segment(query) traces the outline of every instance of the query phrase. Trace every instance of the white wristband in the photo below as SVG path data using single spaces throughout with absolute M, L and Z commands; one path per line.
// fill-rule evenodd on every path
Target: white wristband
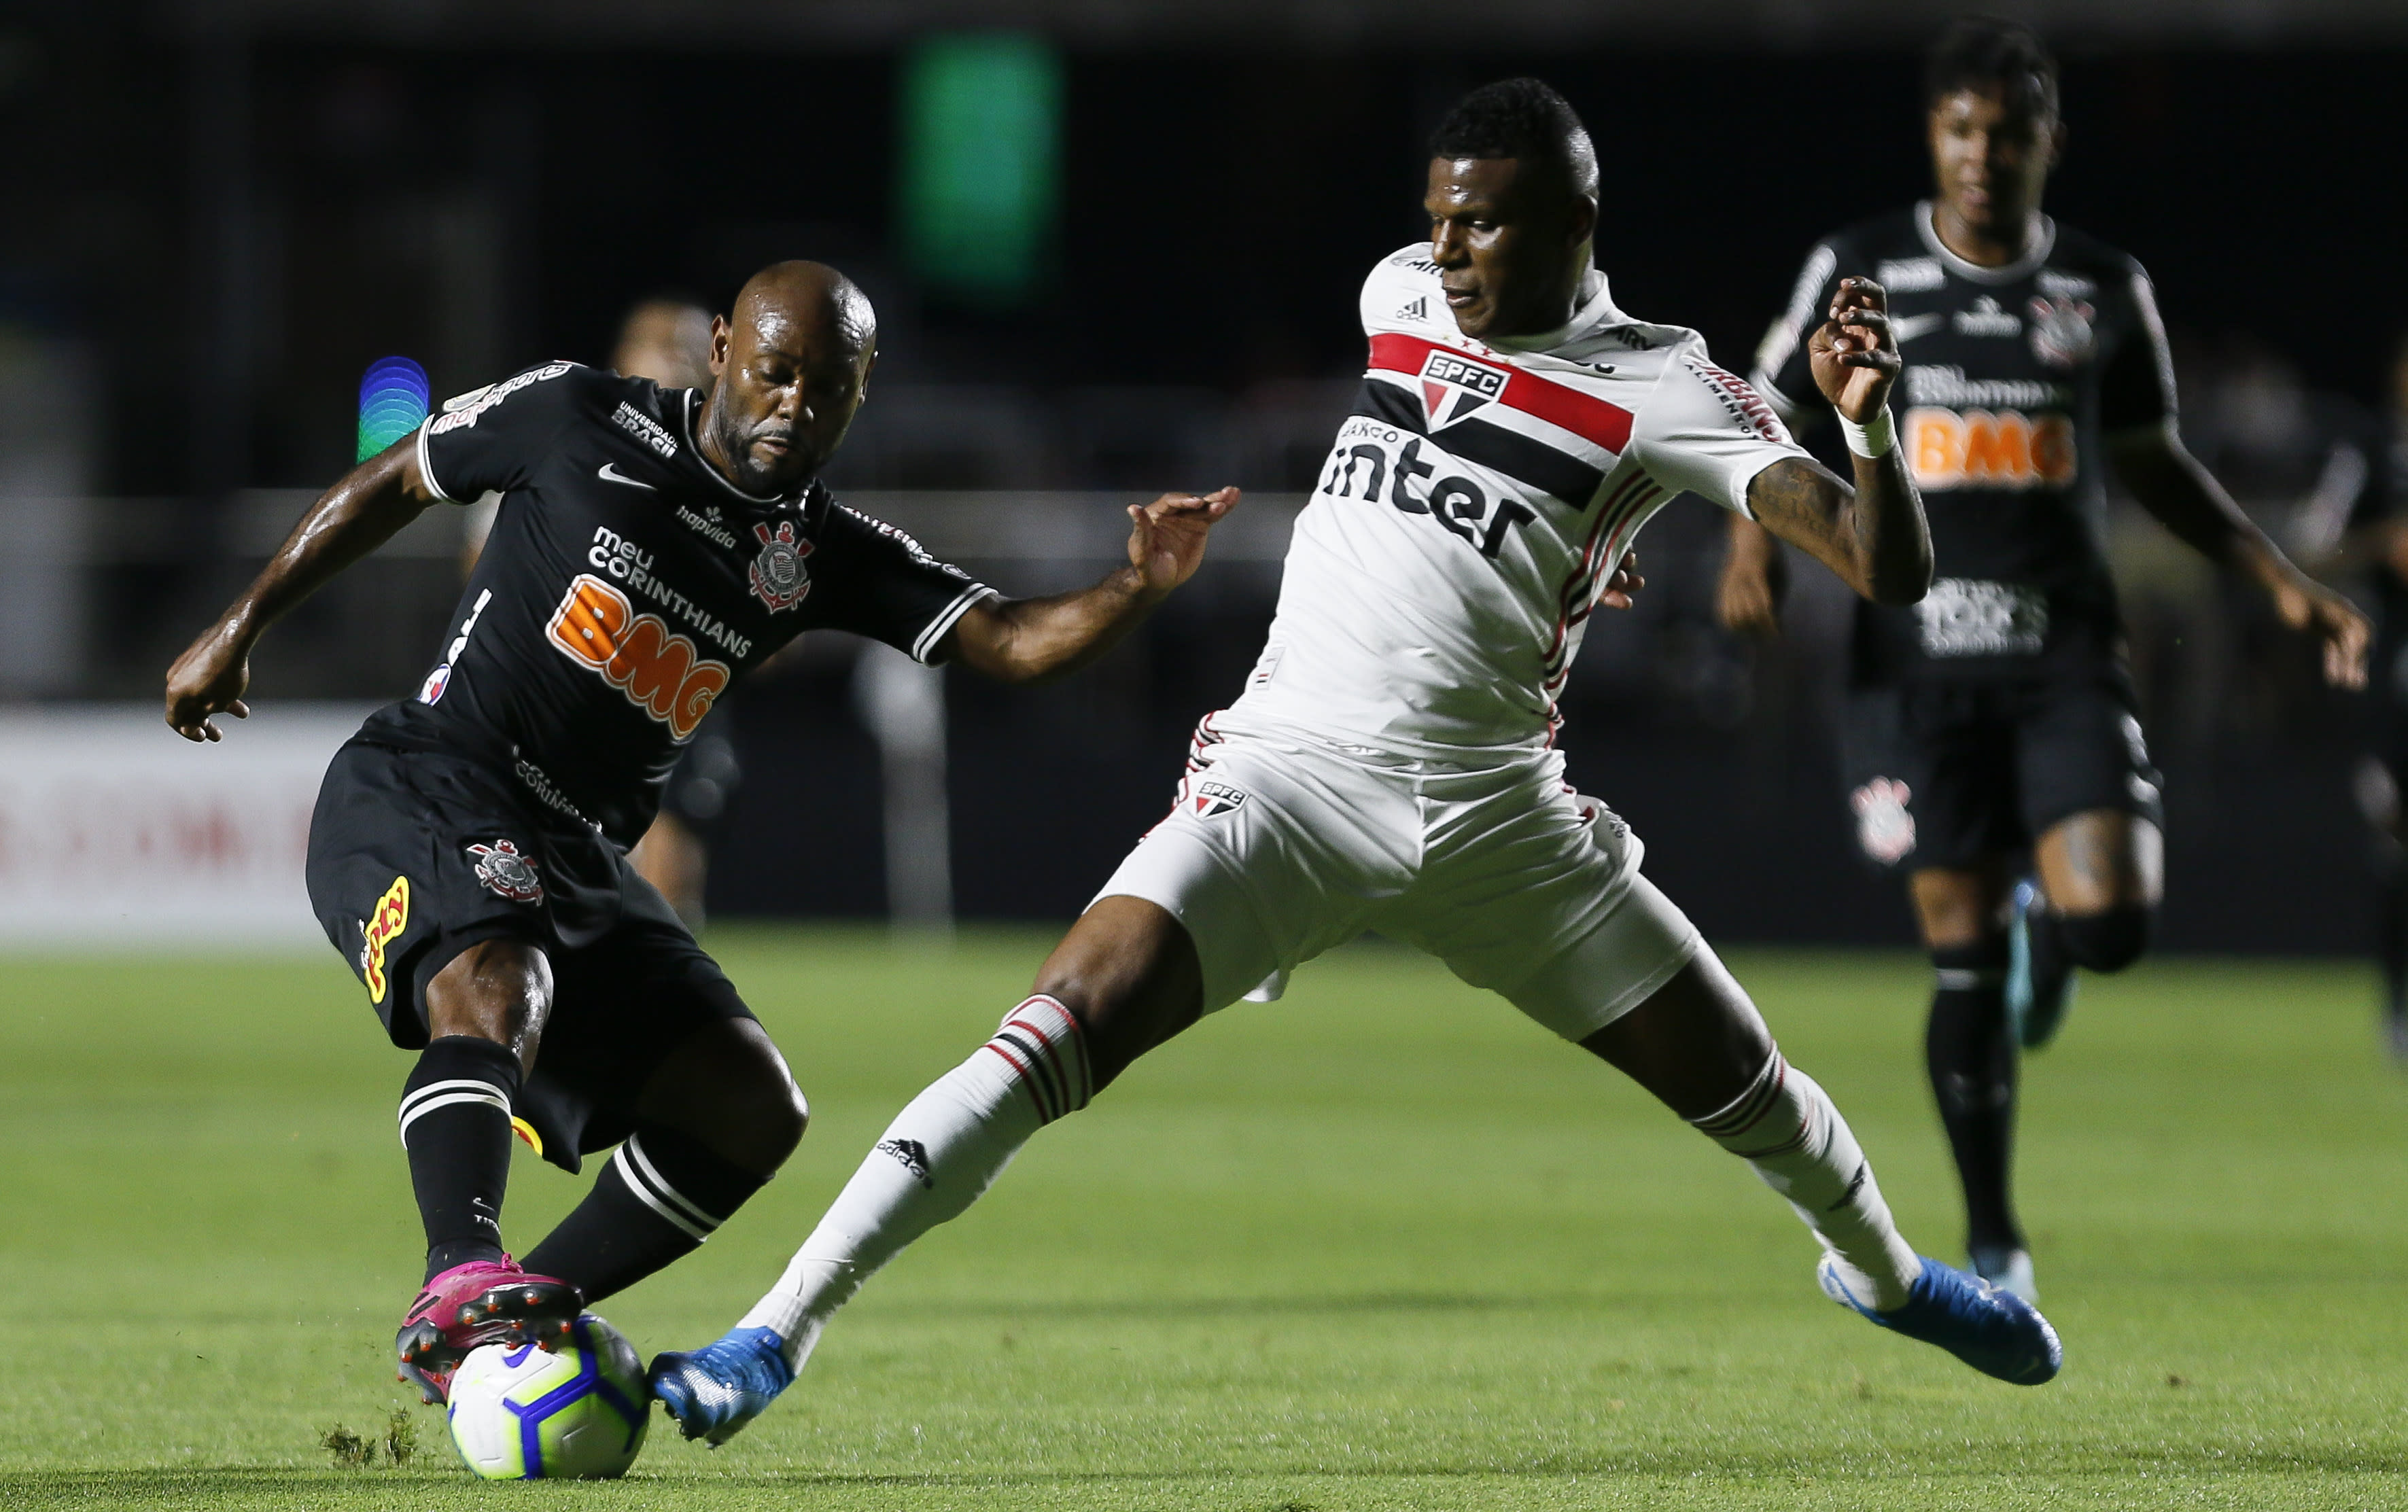
M 1878 459 L 1889 453 L 1895 447 L 1895 430 L 1891 412 L 1885 406 L 1869 423 L 1861 424 L 1852 421 L 1842 415 L 1837 417 L 1848 449 L 1854 455 L 1869 459 Z

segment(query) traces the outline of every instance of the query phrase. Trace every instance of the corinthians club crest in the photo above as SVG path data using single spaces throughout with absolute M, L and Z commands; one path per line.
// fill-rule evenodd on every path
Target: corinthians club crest
M 2060 295 L 2035 297 L 2029 303 L 2029 340 L 2035 357 L 2047 365 L 2069 370 L 2090 358 L 2095 342 L 2093 321 L 2096 311 L 2089 304 Z
M 812 542 L 796 540 L 793 521 L 780 521 L 773 535 L 767 523 L 756 523 L 752 529 L 763 548 L 750 566 L 751 590 L 773 613 L 792 609 L 809 594 L 811 584 L 803 561 L 813 549 Z
M 508 900 L 526 904 L 539 904 L 545 895 L 536 866 L 509 839 L 497 839 L 490 845 L 473 844 L 466 849 L 475 860 L 475 872 L 480 883 L 488 890 Z

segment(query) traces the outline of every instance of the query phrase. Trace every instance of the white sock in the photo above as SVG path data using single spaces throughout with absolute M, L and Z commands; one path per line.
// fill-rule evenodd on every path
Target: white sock
M 1777 1049 L 1761 1074 L 1742 1095 L 1721 1110 L 1691 1122 L 1723 1148 L 1749 1161 L 1765 1183 L 1784 1197 L 1820 1239 L 1852 1294 L 1867 1299 L 1876 1312 L 1903 1306 L 1922 1262 L 1898 1233 L 1866 1157 L 1830 1098 L 1811 1077 L 1788 1065 Z
M 1093 1084 L 1078 1023 L 1057 1000 L 1039 995 L 1019 1004 L 986 1045 L 923 1091 L 896 1118 L 796 1255 L 775 1287 L 742 1319 L 738 1327 L 767 1327 L 779 1334 L 788 1363 L 799 1373 L 830 1317 L 876 1272 L 921 1234 L 965 1211 L 990 1185 L 1039 1127 L 1087 1105 Z

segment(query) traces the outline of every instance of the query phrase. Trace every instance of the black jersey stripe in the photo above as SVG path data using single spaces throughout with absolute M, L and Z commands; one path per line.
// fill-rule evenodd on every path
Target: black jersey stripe
M 1450 454 L 1501 473 L 1584 511 L 1592 504 L 1605 472 L 1559 449 L 1499 426 L 1474 418 L 1456 421 L 1433 438 Z M 1366 378 L 1359 391 L 1353 415 L 1377 420 L 1423 435 L 1430 435 L 1422 408 L 1407 392 L 1384 381 Z

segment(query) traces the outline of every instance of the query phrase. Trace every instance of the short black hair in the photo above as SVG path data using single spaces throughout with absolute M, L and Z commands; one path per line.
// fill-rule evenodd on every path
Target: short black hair
M 1933 44 L 1926 63 L 1925 102 L 1928 108 L 1951 93 L 1966 91 L 1999 93 L 2005 104 L 2051 120 L 2058 114 L 2057 65 L 2037 36 L 2023 24 L 1993 17 L 1969 16 L 1953 22 Z
M 1595 151 L 1584 123 L 1567 101 L 1546 82 L 1525 76 L 1496 81 L 1472 90 L 1453 107 L 1430 136 L 1429 152 L 1437 158 L 1515 158 L 1555 163 L 1567 168 L 1578 192 L 1595 193 L 1598 183 Z

